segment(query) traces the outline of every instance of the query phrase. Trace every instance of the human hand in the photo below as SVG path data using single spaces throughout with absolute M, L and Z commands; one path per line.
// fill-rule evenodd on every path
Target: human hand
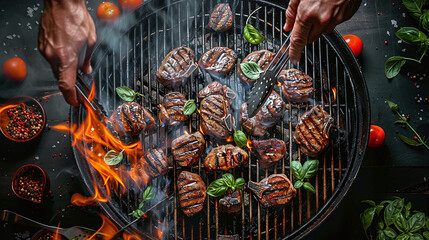
M 75 85 L 76 79 L 76 72 L 78 68 L 78 57 L 81 51 L 87 46 L 85 54 L 85 58 L 81 69 L 85 74 L 90 74 L 92 70 L 90 61 L 92 52 L 97 39 L 94 22 L 86 8 L 84 0 L 45 0 L 45 8 L 42 15 L 41 22 L 39 30 L 38 45 L 40 51 L 50 64 L 55 76 L 58 80 L 58 85 L 63 94 L 65 99 L 70 105 L 77 106 L 79 105 L 76 93 Z
M 289 52 L 291 62 L 295 64 L 299 61 L 302 51 L 307 44 L 315 41 L 323 34 L 332 32 L 335 26 L 351 18 L 360 6 L 361 0 L 290 0 L 286 13 L 286 23 L 283 30 L 288 31 L 292 30 L 291 41 Z

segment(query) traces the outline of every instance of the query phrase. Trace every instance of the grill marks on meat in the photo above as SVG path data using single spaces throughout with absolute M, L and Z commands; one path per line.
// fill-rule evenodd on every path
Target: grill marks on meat
M 220 199 L 219 202 L 220 210 L 226 213 L 235 213 L 240 211 L 242 202 L 241 191 L 238 189 L 234 191 L 228 190 L 227 195 Z
M 112 114 L 109 119 L 115 131 L 116 131 L 121 135 L 127 134 L 133 136 L 139 135 L 142 131 L 146 130 L 150 130 L 154 127 L 155 123 L 154 119 L 151 114 L 140 105 L 135 102 L 126 102 L 118 107 Z
M 205 184 L 199 175 L 186 171 L 184 171 L 179 174 L 177 181 L 178 193 L 179 202 L 182 209 L 184 213 L 188 216 L 194 215 L 202 210 L 204 205 L 204 202 L 206 198 L 206 188 Z
M 314 106 L 311 110 L 303 114 L 299 120 L 294 135 L 294 139 L 296 143 L 300 144 L 300 148 L 303 153 L 311 157 L 317 157 L 329 144 L 329 130 L 332 125 L 333 119 L 320 105 Z
M 216 5 L 211 15 L 209 22 L 209 27 L 215 31 L 222 32 L 229 30 L 232 27 L 233 23 L 233 15 L 230 7 L 229 4 L 221 3 L 217 5 Z
M 172 152 L 174 159 L 180 166 L 185 167 L 193 165 L 197 163 L 203 151 L 205 143 L 205 140 L 202 134 L 199 131 L 192 134 L 187 134 L 183 135 L 176 139 L 172 141 Z
M 220 146 L 213 149 L 211 151 L 206 157 L 204 161 L 204 166 L 207 171 L 223 170 L 224 171 L 243 165 L 246 165 L 248 162 L 248 154 L 244 150 L 239 147 L 234 146 L 230 144 Z
M 311 77 L 296 69 L 288 69 L 280 72 L 278 79 L 279 82 L 282 83 L 281 88 L 282 92 L 284 93 L 285 97 L 288 101 L 301 103 L 306 102 L 311 93 L 313 93 L 313 81 Z
M 140 159 L 140 163 L 142 166 L 144 170 L 149 176 L 154 177 L 165 175 L 167 171 L 168 163 L 167 158 L 162 150 L 155 149 L 151 149 Z
M 176 86 L 180 86 L 185 80 L 189 78 L 192 73 L 197 69 L 197 66 L 194 59 L 195 55 L 193 51 L 189 48 L 181 46 L 171 51 L 165 58 L 162 62 L 156 74 L 157 79 L 162 85 L 166 86 L 171 85 Z
M 201 118 L 200 122 L 200 126 L 204 134 L 220 138 L 221 139 L 226 139 L 232 135 L 234 131 L 233 121 L 232 118 L 230 104 L 223 96 L 219 95 L 212 95 L 205 98 L 201 101 L 200 110 Z
M 273 59 L 275 55 L 273 52 L 266 50 L 259 50 L 261 51 L 256 51 L 251 53 L 244 58 L 242 62 L 242 63 L 249 62 L 254 62 L 258 64 L 264 72 L 266 70 Z M 255 79 L 251 79 L 245 76 L 242 71 L 240 67 L 238 67 L 237 72 L 240 79 L 246 82 L 253 82 L 257 80 Z
M 159 118 L 163 125 L 173 125 L 187 120 L 191 116 L 187 115 L 184 115 L 184 105 L 186 104 L 187 100 L 184 95 L 178 92 L 172 92 L 165 95 L 163 103 L 160 107 L 160 109 Z
M 252 151 L 254 151 L 258 157 L 259 163 L 262 168 L 268 168 L 272 166 L 282 159 L 283 159 L 287 151 L 285 142 L 281 140 L 274 138 L 270 138 L 272 139 L 264 140 L 253 140 L 252 143 L 253 146 Z
M 202 99 L 207 97 L 211 95 L 221 95 L 225 98 L 231 103 L 236 97 L 235 93 L 231 88 L 216 81 L 214 81 L 205 87 L 199 92 L 198 97 L 198 98 Z
M 284 112 L 285 108 L 285 104 L 281 97 L 274 90 L 268 98 L 266 102 L 261 108 L 261 109 L 254 117 L 250 118 L 248 117 L 247 108 L 247 103 L 243 103 L 243 104 L 240 110 L 240 120 L 244 129 L 253 136 L 261 137 L 267 132 L 268 128 L 275 126 L 277 122 L 282 116 Z
M 229 73 L 233 68 L 236 62 L 236 55 L 234 51 L 226 47 L 214 47 L 203 54 L 198 63 L 201 68 L 207 71 L 212 74 L 216 75 L 223 76 Z
M 249 181 L 248 186 L 255 194 L 258 198 L 259 202 L 265 207 L 282 206 L 289 204 L 292 199 L 296 194 L 296 190 L 291 182 L 286 175 L 282 174 L 273 174 L 268 177 L 263 179 L 259 183 L 257 182 Z

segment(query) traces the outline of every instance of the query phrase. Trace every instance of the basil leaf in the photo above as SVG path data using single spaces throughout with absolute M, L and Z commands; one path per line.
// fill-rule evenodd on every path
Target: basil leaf
M 396 233 L 392 228 L 388 227 L 383 231 L 386 236 L 390 238 L 394 238 L 398 235 Z
M 361 223 L 365 233 L 370 226 L 373 220 L 375 213 L 376 208 L 375 207 L 372 207 L 368 208 L 363 212 L 360 215 L 360 217 Z
M 264 72 L 263 71 L 259 65 L 257 63 L 253 62 L 244 62 L 240 64 L 240 68 L 242 72 L 247 78 L 252 79 L 257 79 L 260 77 L 260 73 Z
M 153 195 L 154 195 L 153 188 L 152 186 L 148 186 L 145 190 L 143 194 L 143 197 L 142 202 L 148 201 L 148 200 L 152 199 Z
M 411 146 L 420 146 L 424 144 L 414 139 L 410 138 L 407 137 L 399 133 L 397 133 L 398 137 L 405 143 Z
M 427 217 L 426 222 L 426 227 L 425 225 L 426 230 L 428 230 L 429 232 L 429 217 Z
M 197 108 L 194 100 L 189 100 L 185 103 L 184 108 L 184 115 L 191 115 L 196 109 Z
M 392 202 L 391 200 L 386 200 L 382 201 L 379 205 L 383 205 L 384 207 L 384 204 L 388 203 L 388 204 Z
M 429 31 L 429 10 L 424 10 L 423 14 L 420 17 L 420 25 L 427 31 Z
M 319 160 L 307 160 L 304 164 L 302 168 L 302 172 L 303 178 L 309 178 L 313 177 L 316 173 L 318 169 Z
M 410 13 L 414 18 L 419 19 L 421 14 L 421 9 L 423 8 L 425 0 L 402 0 L 402 1 L 404 5 Z
M 238 130 L 234 132 L 233 137 L 234 135 L 234 140 L 237 146 L 241 147 L 245 147 L 247 144 L 248 139 L 247 138 L 244 132 L 240 130 Z
M 311 183 L 307 182 L 306 181 L 303 185 L 303 188 L 313 193 L 315 193 L 315 189 Z
M 302 180 L 304 178 L 303 175 L 302 170 L 302 166 L 300 162 L 298 161 L 291 161 L 290 166 L 293 174 L 298 180 Z
M 240 190 L 244 188 L 245 182 L 246 181 L 242 178 L 237 178 L 235 181 L 235 188 L 240 189 Z
M 70 239 L 71 240 L 79 240 L 79 238 L 80 237 L 76 236 Z
M 409 239 L 409 235 L 405 234 L 407 233 L 403 233 L 401 234 L 394 239 L 397 240 L 408 240 Z
M 374 201 L 370 200 L 365 200 L 361 201 L 361 203 L 365 203 L 371 205 L 373 207 L 377 206 L 376 205 Z
M 384 205 L 380 205 L 382 204 L 374 206 L 376 207 L 377 216 L 378 215 L 380 215 L 380 213 L 383 209 L 384 207 Z
M 251 24 L 247 23 L 244 28 L 244 34 L 245 38 L 248 42 L 252 44 L 257 45 L 264 41 L 265 39 L 265 37 L 254 27 Z
M 402 213 L 397 213 L 394 218 L 394 224 L 399 231 L 402 232 L 408 232 L 409 230 L 409 225 Z
M 424 227 L 425 223 L 425 214 L 421 212 L 418 212 L 411 216 L 408 220 L 409 228 L 409 232 L 414 233 L 418 231 L 422 228 Z
M 226 184 L 224 179 L 223 178 L 219 178 L 211 183 L 208 187 L 207 190 L 207 194 L 208 194 L 213 197 L 219 197 L 221 196 L 227 191 L 228 187 Z
M 384 223 L 382 220 L 378 222 L 377 225 L 377 229 L 379 230 L 383 230 L 384 228 Z
M 121 162 L 123 158 L 123 149 L 122 151 L 118 153 L 114 150 L 110 150 L 105 154 L 104 159 L 103 157 L 105 163 L 110 166 L 115 165 Z
M 413 234 L 410 238 L 410 240 L 424 240 L 422 235 L 418 233 Z
M 394 223 L 393 222 L 396 214 L 400 213 L 402 211 L 404 204 L 404 200 L 402 199 L 396 199 L 394 200 L 386 206 L 384 213 L 384 220 L 387 226 L 389 226 Z
M 226 186 L 231 187 L 235 187 L 235 179 L 233 175 L 229 173 L 226 173 L 222 175 L 222 179 L 224 179 L 224 181 L 226 185 Z
M 424 233 L 423 231 L 423 236 L 428 240 L 429 240 L 429 231 L 425 231 Z
M 399 108 L 397 104 L 388 100 L 386 100 L 386 102 L 392 111 L 397 112 L 399 111 Z
M 125 101 L 129 102 L 133 101 L 136 95 L 144 96 L 141 94 L 136 92 L 132 89 L 129 88 L 125 86 L 121 86 L 116 88 L 116 91 L 119 97 Z
M 297 189 L 303 186 L 304 182 L 300 180 L 296 181 L 294 185 L 295 189 Z
M 379 232 L 378 230 L 378 234 L 376 240 L 385 240 L 386 238 L 384 232 L 380 230 Z
M 131 215 L 135 217 L 135 218 L 139 218 L 143 216 L 144 214 L 144 212 L 142 210 L 138 209 L 136 210 L 135 210 L 128 215 Z
M 409 44 L 413 45 L 417 45 L 423 42 L 423 43 L 426 42 L 427 38 L 425 34 L 417 29 L 418 28 L 410 27 L 403 27 L 394 34 L 403 41 Z
M 401 69 L 406 62 L 403 57 L 397 56 L 391 56 L 385 63 L 385 76 L 388 78 L 393 78 L 398 75 Z

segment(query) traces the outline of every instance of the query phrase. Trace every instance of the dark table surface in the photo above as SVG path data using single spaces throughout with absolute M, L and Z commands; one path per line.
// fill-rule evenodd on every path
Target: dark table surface
M 403 113 L 410 116 L 410 121 L 422 135 L 429 136 L 429 102 L 423 99 L 429 97 L 428 61 L 425 59 L 422 64 L 407 64 L 399 76 L 389 81 L 384 75 L 384 63 L 387 58 L 394 55 L 404 55 L 418 58 L 419 54 L 416 49 L 398 41 L 394 33 L 402 26 L 417 26 L 416 22 L 410 17 L 401 1 L 363 1 L 359 10 L 351 20 L 338 26 L 337 29 L 342 35 L 355 34 L 363 40 L 364 48 L 359 60 L 368 86 L 371 108 L 371 122 L 382 127 L 386 133 L 386 141 L 382 147 L 375 149 L 368 149 L 360 170 L 354 183 L 345 197 L 336 210 L 317 228 L 312 231 L 305 239 L 365 239 L 360 223 L 359 214 L 363 209 L 361 201 L 365 199 L 372 199 L 379 201 L 397 196 L 405 197 L 413 202 L 416 209 L 429 213 L 429 194 L 399 194 L 395 191 L 427 181 L 429 175 L 429 150 L 407 146 L 394 133 L 399 132 L 411 136 L 410 131 L 393 124 L 397 117 L 391 112 L 384 101 L 388 99 L 398 103 Z M 102 223 L 97 214 L 100 210 L 96 207 L 76 207 L 70 205 L 70 198 L 73 193 L 85 193 L 86 191 L 73 157 L 69 135 L 50 130 L 50 126 L 69 120 L 69 108 L 57 90 L 56 82 L 48 64 L 37 50 L 37 36 L 43 0 L 28 0 L 24 1 L 0 1 L 0 63 L 14 56 L 20 57 L 27 63 L 28 75 L 23 83 L 13 83 L 0 75 L 0 98 L 3 102 L 8 98 L 19 95 L 27 95 L 40 98 L 49 94 L 50 98 L 40 99 L 47 112 L 48 126 L 38 140 L 29 144 L 13 144 L 0 137 L 0 200 L 1 210 L 8 209 L 48 224 L 66 226 L 81 225 L 96 228 Z M 13 194 L 10 187 L 13 174 L 20 166 L 29 163 L 34 163 L 46 170 L 51 180 L 52 198 L 43 205 L 34 205 L 17 199 Z M 37 230 L 9 224 L 1 224 L 0 229 L 0 239 L 26 239 Z M 89 12 L 95 17 L 95 10 L 101 0 L 88 2 Z

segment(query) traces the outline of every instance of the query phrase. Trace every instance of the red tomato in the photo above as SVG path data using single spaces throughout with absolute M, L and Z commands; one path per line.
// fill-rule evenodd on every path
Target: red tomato
M 371 125 L 370 132 L 368 147 L 380 147 L 384 142 L 385 138 L 385 134 L 384 130 L 380 127 L 376 125 Z
M 135 9 L 143 3 L 143 1 L 141 0 L 119 0 L 119 5 L 122 9 L 126 11 L 130 11 Z
M 109 2 L 102 2 L 97 8 L 97 16 L 104 24 L 108 24 L 116 22 L 119 19 L 120 15 L 120 11 L 118 7 L 114 4 Z
M 14 81 L 20 82 L 24 80 L 25 79 L 27 75 L 27 71 L 26 64 L 21 58 L 15 57 L 9 59 L 5 61 L 2 67 L 2 71 L 5 77 Z
M 354 35 L 347 35 L 343 36 L 343 38 L 346 42 L 354 54 L 356 58 L 357 57 L 361 54 L 363 47 L 363 45 L 362 40 L 358 37 Z

